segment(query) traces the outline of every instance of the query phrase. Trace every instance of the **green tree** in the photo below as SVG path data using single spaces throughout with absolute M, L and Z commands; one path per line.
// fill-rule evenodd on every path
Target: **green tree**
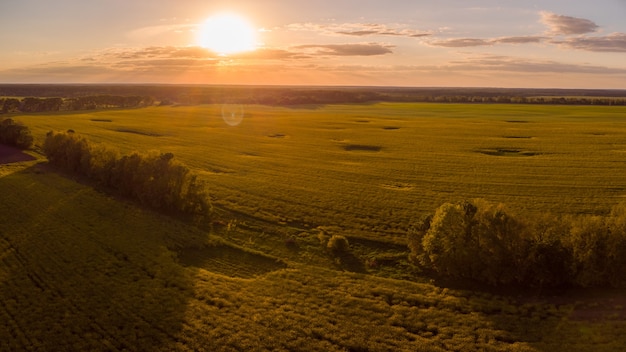
M 9 118 L 10 119 L 5 119 L 0 122 L 0 143 L 15 146 L 21 149 L 27 149 L 31 147 L 34 140 L 30 131 L 25 125 L 18 123 L 13 120 Z
M 418 221 L 409 229 L 407 239 L 410 252 L 409 256 L 409 260 L 415 264 L 419 264 L 423 262 L 427 262 L 426 254 L 423 247 L 423 240 L 427 232 L 430 228 L 433 216 L 428 214 Z
M 607 243 L 607 250 L 606 254 L 607 260 L 607 280 L 610 285 L 614 287 L 626 287 L 626 202 L 623 202 L 613 207 L 608 220 L 609 237 Z
M 572 226 L 569 235 L 566 239 L 566 245 L 570 248 L 572 255 L 572 269 L 575 283 L 582 286 L 597 286 L 607 282 L 608 266 L 608 261 L 609 231 L 605 217 L 597 216 L 586 216 L 577 218 L 572 220 Z
M 430 267 L 443 274 L 454 277 L 473 277 L 478 267 L 477 258 L 478 254 L 477 239 L 473 237 L 472 229 L 476 212 L 476 207 L 468 202 L 453 204 L 447 202 L 437 209 L 433 217 L 428 230 L 424 236 L 422 242 L 424 253 L 422 257 L 422 265 Z
M 526 230 L 526 226 L 510 213 L 503 204 L 493 204 L 480 200 L 476 201 L 478 211 L 474 218 L 476 223 L 473 229 L 473 236 L 477 242 L 479 269 L 475 274 L 475 278 L 494 284 L 519 282 L 522 278 L 521 265 L 524 259 L 519 256 L 524 244 L 522 238 Z

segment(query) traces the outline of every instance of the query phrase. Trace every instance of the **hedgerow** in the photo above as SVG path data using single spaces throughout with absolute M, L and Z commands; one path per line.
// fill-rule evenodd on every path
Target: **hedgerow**
M 71 173 L 87 177 L 105 187 L 116 190 L 120 195 L 134 199 L 151 208 L 168 212 L 189 214 L 202 217 L 208 217 L 212 209 L 205 184 L 200 181 L 195 173 L 185 165 L 174 159 L 174 154 L 156 152 L 144 153 L 134 152 L 129 155 L 122 155 L 116 150 L 101 144 L 95 144 L 70 130 L 66 132 L 48 132 L 43 147 L 45 153 L 51 164 L 61 168 Z
M 541 216 L 519 215 L 509 210 L 502 204 L 492 204 L 482 200 L 476 200 L 472 202 L 446 203 L 438 208 L 434 214 L 417 223 L 409 232 L 408 241 L 411 261 L 421 267 L 449 277 L 473 279 L 494 285 L 507 284 L 517 284 L 533 286 L 575 286 L 590 287 L 605 286 L 626 287 L 626 203 L 618 204 L 607 216 L 572 216 L 558 217 L 547 215 Z

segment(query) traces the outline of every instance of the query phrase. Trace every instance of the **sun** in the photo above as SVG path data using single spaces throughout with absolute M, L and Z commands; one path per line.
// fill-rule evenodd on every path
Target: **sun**
M 203 47 L 211 50 L 221 55 L 226 55 L 253 50 L 257 47 L 256 38 L 256 32 L 252 26 L 245 18 L 233 13 L 220 13 L 209 18 L 200 26 L 197 40 L 199 45 Z

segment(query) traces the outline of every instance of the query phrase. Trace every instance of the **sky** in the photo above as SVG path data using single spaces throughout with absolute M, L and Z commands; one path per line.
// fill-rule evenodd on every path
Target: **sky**
M 598 88 L 626 90 L 626 0 L 528 0 L 524 1 L 466 0 L 229 0 L 0 0 L 0 83 L 155 83 L 178 84 L 305 85 L 442 87 Z M 227 11 L 246 19 L 254 30 L 255 46 L 247 51 L 225 54 L 204 46 L 200 40 L 203 24 L 210 16 Z M 203 35 L 230 38 L 231 27 Z

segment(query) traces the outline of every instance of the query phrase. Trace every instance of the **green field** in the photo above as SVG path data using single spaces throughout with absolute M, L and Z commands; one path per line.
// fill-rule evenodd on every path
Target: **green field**
M 568 297 L 556 297 L 513 294 L 508 296 L 444 288 L 428 283 L 418 283 L 334 270 L 331 265 L 304 265 L 297 261 L 283 261 L 222 243 L 194 227 L 117 200 L 48 170 L 36 161 L 30 161 L 3 174 L 0 183 L 3 198 L 0 204 L 0 285 L 1 351 L 262 351 L 452 351 L 615 351 L 625 346 L 626 311 L 619 291 L 580 292 Z
M 213 232 L 141 208 L 49 169 L 43 159 L 0 165 L 0 318 L 0 351 L 32 350 L 276 351 L 617 351 L 626 347 L 626 301 L 623 290 L 581 290 L 568 292 L 468 290 L 437 282 L 413 272 L 407 263 L 406 233 L 412 222 L 446 202 L 480 197 L 532 212 L 604 214 L 626 197 L 626 107 L 601 107 L 506 105 L 382 104 L 291 107 L 246 106 L 243 122 L 233 127 L 223 121 L 220 106 L 177 106 L 84 113 L 19 115 L 12 118 L 29 126 L 40 146 L 47 131 L 72 129 L 91 140 L 114 146 L 124 152 L 156 150 L 171 152 L 206 178 L 217 212 Z M 351 253 L 340 258 L 331 256 L 320 243 L 320 230 L 349 237 Z M 367 265 L 369 258 L 394 264 L 372 268 Z
M 413 218 L 432 211 L 444 202 L 480 198 L 533 212 L 603 214 L 626 196 L 626 140 L 626 107 L 435 104 L 401 104 L 382 103 L 369 105 L 347 105 L 308 107 L 296 109 L 247 105 L 242 123 L 232 128 L 222 120 L 220 106 L 153 107 L 145 109 L 88 113 L 20 116 L 15 117 L 29 126 L 40 143 L 47 131 L 72 129 L 94 141 L 110 143 L 125 151 L 154 149 L 173 153 L 186 164 L 201 171 L 208 181 L 215 205 L 261 219 L 292 224 L 302 227 L 339 226 L 352 236 L 402 242 Z

